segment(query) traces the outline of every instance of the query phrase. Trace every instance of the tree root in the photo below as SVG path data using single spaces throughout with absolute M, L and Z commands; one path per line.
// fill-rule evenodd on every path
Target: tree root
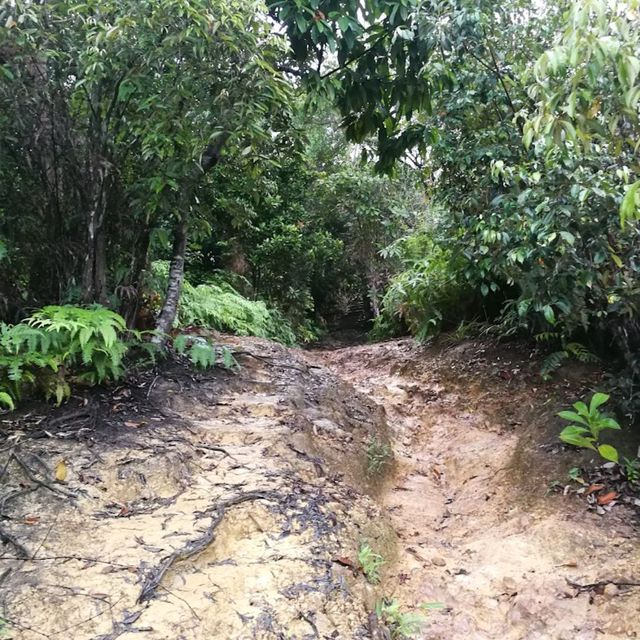
M 211 515 L 211 523 L 201 536 L 188 542 L 185 546 L 176 550 L 162 561 L 159 565 L 148 574 L 137 599 L 137 603 L 145 602 L 154 596 L 164 576 L 174 563 L 187 559 L 199 553 L 212 543 L 215 537 L 215 531 L 223 519 L 227 508 L 249 501 L 262 499 L 267 500 L 279 500 L 281 495 L 273 491 L 263 491 L 257 490 L 241 494 L 225 500 L 207 510 L 207 515 Z
M 25 547 L 14 537 L 8 533 L 4 530 L 0 528 L 0 539 L 3 543 L 7 544 L 11 544 L 16 550 L 20 559 L 28 559 L 32 556 Z
M 577 589 L 579 593 L 594 591 L 605 587 L 610 584 L 620 587 L 640 587 L 640 582 L 628 581 L 605 580 L 586 584 L 579 584 L 567 578 L 565 579 L 567 584 L 573 588 Z
M 56 494 L 72 498 L 78 498 L 75 494 L 56 487 L 49 483 L 38 478 L 30 467 L 14 452 L 11 454 L 11 458 L 17 462 L 31 481 L 43 487 Z

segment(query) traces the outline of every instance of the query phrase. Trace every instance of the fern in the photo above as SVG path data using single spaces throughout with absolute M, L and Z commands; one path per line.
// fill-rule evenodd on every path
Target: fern
M 122 362 L 128 348 L 122 340 L 122 335 L 126 330 L 125 320 L 115 312 L 100 306 L 85 308 L 70 306 L 48 306 L 37 312 L 26 321 L 29 326 L 42 329 L 50 335 L 57 350 L 65 355 L 65 362 L 70 366 L 83 366 L 88 369 L 78 377 L 84 381 L 94 384 L 101 383 L 109 379 L 117 379 L 123 375 Z
M 547 380 L 550 379 L 552 373 L 558 369 L 569 356 L 568 351 L 562 350 L 551 353 L 544 361 L 541 368 L 540 373 L 543 379 Z
M 193 365 L 201 369 L 207 369 L 216 366 L 220 366 L 227 369 L 234 369 L 239 367 L 230 349 L 224 346 L 213 344 L 201 336 L 192 336 L 184 334 L 180 334 L 174 338 L 173 345 L 175 350 L 179 353 L 185 355 L 189 358 Z
M 588 350 L 585 346 L 580 343 L 574 342 L 566 344 L 566 349 L 568 353 L 580 361 L 585 363 L 592 362 L 598 362 L 599 358 L 594 354 Z
M 6 396 L 10 398 L 12 406 L 31 387 L 41 391 L 47 399 L 55 398 L 57 405 L 70 396 L 69 376 L 92 385 L 120 377 L 123 373 L 123 360 L 130 346 L 123 341 L 126 326 L 123 317 L 105 308 L 98 306 L 84 308 L 69 306 L 47 306 L 19 325 L 0 325 L 0 386 L 3 390 L 3 405 L 9 406 Z
M 183 285 L 177 319 L 178 326 L 199 326 L 243 336 L 255 336 L 275 340 L 287 345 L 293 345 L 296 341 L 295 333 L 284 317 L 276 310 L 267 306 L 263 301 L 247 299 L 227 283 L 192 285 L 186 280 Z M 168 265 L 163 262 L 157 262 L 152 265 L 153 286 L 160 288 L 164 287 L 168 271 Z
M 599 358 L 587 349 L 583 344 L 576 342 L 566 343 L 559 334 L 552 332 L 545 332 L 536 335 L 535 338 L 538 342 L 550 342 L 560 340 L 561 349 L 550 354 L 544 361 L 541 368 L 540 373 L 543 379 L 548 380 L 555 371 L 560 368 L 565 361 L 572 357 L 582 362 L 598 362 Z

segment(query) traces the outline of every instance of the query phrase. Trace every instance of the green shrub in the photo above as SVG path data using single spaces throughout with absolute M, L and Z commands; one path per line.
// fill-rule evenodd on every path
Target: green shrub
M 380 442 L 373 436 L 369 441 L 367 448 L 367 474 L 371 476 L 379 474 L 385 466 L 389 464 L 392 456 L 391 446 L 387 443 Z
M 392 640 L 408 639 L 419 633 L 425 622 L 425 617 L 421 615 L 402 611 L 400 603 L 395 599 L 390 600 L 385 598 L 377 603 L 375 608 L 377 617 L 389 630 Z
M 358 553 L 358 561 L 364 575 L 368 582 L 374 585 L 380 583 L 380 570 L 385 563 L 383 557 L 379 554 L 375 553 L 369 544 L 365 543 L 360 546 Z
M 427 233 L 406 239 L 403 245 L 390 250 L 401 254 L 405 269 L 392 278 L 383 299 L 381 314 L 376 320 L 372 333 L 373 337 L 382 337 L 402 333 L 407 330 L 418 338 L 423 340 L 439 332 L 444 326 L 456 323 L 465 318 L 473 307 L 474 293 L 465 281 L 459 261 L 449 249 L 437 243 Z
M 290 346 L 296 342 L 296 337 L 290 325 L 277 310 L 270 308 L 262 301 L 248 300 L 228 284 L 203 284 L 196 286 L 184 281 L 178 312 L 177 325 L 182 326 L 197 326 L 210 328 L 243 336 L 256 336 L 275 340 Z M 168 272 L 167 262 L 155 262 L 152 268 L 152 287 L 162 291 Z
M 194 366 L 201 369 L 207 369 L 216 366 L 222 366 L 227 369 L 233 369 L 238 367 L 238 364 L 229 348 L 222 346 L 213 344 L 203 337 L 180 334 L 173 341 L 174 348 L 178 353 L 186 355 Z
M 582 400 L 573 404 L 575 411 L 564 410 L 557 414 L 562 418 L 570 422 L 568 426 L 564 428 L 559 437 L 564 442 L 571 445 L 596 451 L 605 459 L 609 461 L 618 462 L 619 458 L 617 450 L 611 445 L 600 443 L 600 435 L 603 430 L 608 429 L 620 430 L 620 426 L 616 420 L 600 412 L 599 407 L 609 401 L 609 395 L 602 393 L 595 393 L 592 398 L 588 407 Z
M 93 385 L 121 377 L 123 373 L 123 360 L 129 346 L 123 341 L 126 329 L 124 318 L 104 307 L 96 306 L 86 308 L 67 306 L 46 306 L 18 325 L 0 325 L 0 403 L 11 409 L 27 390 L 35 388 L 42 392 L 47 399 L 54 397 L 59 404 L 70 395 L 69 379 L 73 379 Z

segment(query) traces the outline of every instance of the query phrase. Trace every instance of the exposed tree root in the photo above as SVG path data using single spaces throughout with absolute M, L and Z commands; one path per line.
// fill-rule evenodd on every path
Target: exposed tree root
M 162 561 L 159 565 L 148 574 L 137 600 L 138 604 L 153 598 L 164 576 L 174 563 L 187 559 L 203 551 L 214 539 L 216 529 L 222 521 L 227 508 L 249 501 L 262 499 L 267 500 L 278 500 L 282 497 L 274 491 L 263 491 L 257 490 L 238 495 L 221 502 L 207 510 L 207 514 L 211 515 L 212 519 L 210 525 L 201 536 L 188 542 L 185 546 L 176 550 Z
M 20 559 L 29 559 L 31 555 L 27 550 L 17 539 L 7 532 L 0 527 L 0 539 L 3 543 L 7 544 L 11 544 L 16 550 Z

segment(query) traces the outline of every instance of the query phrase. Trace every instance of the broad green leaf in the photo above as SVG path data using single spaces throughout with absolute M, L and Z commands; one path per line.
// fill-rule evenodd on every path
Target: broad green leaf
M 603 444 L 599 445 L 597 450 L 604 459 L 617 463 L 619 462 L 619 457 L 618 452 L 612 445 Z
M 594 442 L 595 442 L 594 438 L 583 436 L 585 429 L 571 425 L 567 427 L 560 433 L 559 438 L 564 442 L 571 445 L 595 450 Z
M 589 413 L 593 414 L 601 405 L 605 404 L 609 400 L 610 396 L 600 392 L 598 392 L 593 395 L 589 407 Z
M 570 411 L 566 410 L 558 413 L 557 415 L 562 418 L 569 421 L 573 422 L 577 422 L 584 425 L 589 425 L 586 419 L 577 413 Z

